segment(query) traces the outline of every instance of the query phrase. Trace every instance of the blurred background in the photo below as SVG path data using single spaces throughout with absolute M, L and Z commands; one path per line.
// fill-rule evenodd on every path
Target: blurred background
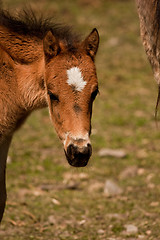
M 98 30 L 100 35 L 100 45 L 96 60 L 96 64 L 99 83 L 100 94 L 95 101 L 92 120 L 92 134 L 93 154 L 89 164 L 86 168 L 76 169 L 69 166 L 65 158 L 62 146 L 49 119 L 48 109 L 34 112 L 20 130 L 15 134 L 10 151 L 8 160 L 7 175 L 8 201 L 0 232 L 0 240 L 27 240 L 31 239 L 38 240 L 71 240 L 75 239 L 82 240 L 99 240 L 149 239 L 159 239 L 160 233 L 160 201 L 160 176 L 159 172 L 160 166 L 160 129 L 156 127 L 154 115 L 157 93 L 157 86 L 153 78 L 152 72 L 143 48 L 139 34 L 139 23 L 134 0 L 128 0 L 54 0 L 34 0 L 30 1 L 16 0 L 4 0 L 4 6 L 12 10 L 24 8 L 25 4 L 30 3 L 36 11 L 54 16 L 56 21 L 70 25 L 79 33 L 86 37 L 95 26 Z

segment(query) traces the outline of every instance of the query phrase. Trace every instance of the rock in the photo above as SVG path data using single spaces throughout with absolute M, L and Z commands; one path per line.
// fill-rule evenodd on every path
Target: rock
M 109 157 L 123 158 L 127 156 L 126 152 L 124 151 L 126 150 L 121 149 L 117 149 L 113 150 L 113 149 L 102 148 L 98 153 L 99 156 L 102 157 L 111 156 Z
M 141 239 L 145 239 L 145 236 L 143 235 L 138 235 L 138 239 L 140 240 Z
M 151 235 L 152 234 L 151 230 L 147 230 L 146 233 L 147 235 Z
M 119 177 L 121 180 L 134 177 L 138 174 L 138 167 L 136 166 L 130 166 L 126 168 L 120 173 Z
M 147 186 L 148 188 L 153 189 L 155 188 L 155 184 L 153 183 L 149 183 Z
M 130 224 L 127 224 L 124 226 L 126 230 L 126 233 L 130 235 L 135 234 L 139 233 L 138 232 L 138 228 L 134 225 Z
M 67 182 L 71 180 L 78 181 L 76 180 L 81 180 L 85 181 L 88 180 L 89 176 L 88 174 L 83 172 L 77 173 L 67 173 L 69 172 L 65 173 L 63 176 L 64 178 L 63 182 L 65 183 L 69 183 Z
M 123 191 L 122 188 L 117 185 L 117 183 L 116 183 L 112 180 L 110 180 L 108 179 L 105 184 L 104 189 L 104 194 L 106 197 L 110 197 L 122 194 Z
M 106 232 L 102 229 L 100 229 L 96 232 L 100 235 L 102 235 Z
M 109 213 L 111 214 L 107 214 L 107 217 L 111 219 L 116 219 L 121 220 L 125 218 L 121 215 L 117 213 Z
M 50 225 L 52 225 L 56 224 L 56 220 L 54 216 L 52 215 L 48 217 L 48 221 Z
M 79 225 L 84 225 L 86 222 L 86 220 L 84 219 L 78 222 Z
M 39 196 L 43 196 L 44 194 L 44 192 L 42 190 L 38 189 L 33 189 L 32 191 L 31 189 L 31 193 L 35 196 L 38 197 Z
M 151 202 L 150 205 L 151 207 L 155 207 L 159 206 L 159 202 Z
M 53 198 L 51 199 L 53 200 L 51 200 L 54 205 L 60 205 L 60 203 L 57 199 Z
M 139 168 L 138 171 L 138 175 L 140 176 L 144 175 L 145 171 L 145 169 L 143 168 Z
M 89 176 L 87 173 L 83 173 L 83 172 L 79 174 L 79 179 L 84 181 L 88 180 Z
M 12 162 L 12 160 L 10 156 L 8 156 L 7 159 L 7 164 L 13 163 Z

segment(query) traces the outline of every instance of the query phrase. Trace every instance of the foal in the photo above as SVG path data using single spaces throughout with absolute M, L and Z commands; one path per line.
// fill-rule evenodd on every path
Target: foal
M 34 110 L 48 106 L 51 119 L 58 135 L 63 144 L 66 157 L 70 165 L 77 167 L 82 167 L 86 165 L 91 155 L 92 151 L 90 140 L 91 126 L 92 104 L 98 92 L 98 85 L 94 61 L 97 51 L 99 43 L 99 36 L 96 28 L 91 32 L 86 39 L 82 41 L 70 31 L 68 27 L 63 27 L 53 23 L 49 20 L 37 19 L 32 11 L 23 12 L 14 18 L 8 11 L 1 10 L 0 13 L 0 114 L 0 209 L 0 221 L 2 218 L 6 200 L 6 186 L 5 182 L 6 162 L 8 151 L 13 134 L 22 124 L 30 113 Z

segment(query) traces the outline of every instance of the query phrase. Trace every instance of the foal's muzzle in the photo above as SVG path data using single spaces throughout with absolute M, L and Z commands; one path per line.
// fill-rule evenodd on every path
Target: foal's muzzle
M 86 166 L 90 157 L 92 153 L 92 148 L 90 143 L 88 143 L 87 146 L 79 147 L 73 144 L 71 144 L 67 147 L 67 151 L 65 151 L 66 157 L 70 165 L 76 167 L 82 167 Z

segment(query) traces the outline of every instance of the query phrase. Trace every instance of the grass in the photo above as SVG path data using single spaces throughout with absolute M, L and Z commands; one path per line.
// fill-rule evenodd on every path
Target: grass
M 40 9 L 54 15 L 61 21 L 69 24 L 73 23 L 75 29 L 85 35 L 89 34 L 93 27 L 97 27 L 101 37 L 100 46 L 96 61 L 97 71 L 99 80 L 100 94 L 95 101 L 92 122 L 93 134 L 91 138 L 93 146 L 93 155 L 88 167 L 84 169 L 73 169 L 66 162 L 62 147 L 50 122 L 47 109 L 40 111 L 34 112 L 21 129 L 15 134 L 9 154 L 12 160 L 7 169 L 7 179 L 8 201 L 0 232 L 0 239 L 5 240 L 71 240 L 75 239 L 82 240 L 96 240 L 115 239 L 119 240 L 130 239 L 159 239 L 160 233 L 160 201 L 160 177 L 159 173 L 160 165 L 159 157 L 160 147 L 160 132 L 155 123 L 154 111 L 157 93 L 157 87 L 153 79 L 153 75 L 142 46 L 139 34 L 139 24 L 134 1 L 78 0 L 63 1 L 39 0 L 38 4 Z M 123 190 L 123 194 L 119 196 L 108 198 L 102 193 L 106 179 L 114 179 Z M 127 153 L 127 157 L 123 159 L 112 158 L 108 157 L 100 158 L 97 152 L 104 147 L 115 149 L 123 148 Z M 137 166 L 138 174 L 121 179 L 119 174 L 129 166 Z M 126 235 L 125 224 L 132 224 L 138 227 L 138 232 L 131 235 Z M 5 5 L 13 8 L 23 6 L 25 1 L 20 0 L 14 1 L 6 0 Z M 38 1 L 31 1 L 36 5 Z

